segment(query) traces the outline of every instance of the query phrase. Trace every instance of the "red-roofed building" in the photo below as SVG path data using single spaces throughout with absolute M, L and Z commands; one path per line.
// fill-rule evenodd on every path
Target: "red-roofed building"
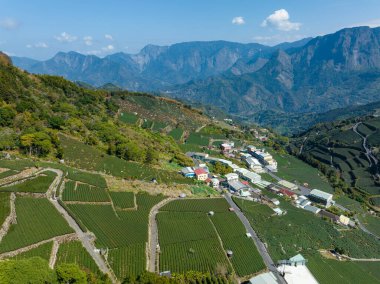
M 196 169 L 195 168 L 194 172 L 196 176 L 197 180 L 203 181 L 207 180 L 208 176 L 208 174 L 204 169 L 200 168 Z
M 294 199 L 297 199 L 298 198 L 296 194 L 293 191 L 286 189 L 283 188 L 279 190 L 282 194 Z

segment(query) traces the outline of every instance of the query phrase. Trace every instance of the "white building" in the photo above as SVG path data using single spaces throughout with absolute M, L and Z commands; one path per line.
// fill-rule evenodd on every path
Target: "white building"
M 317 189 L 313 189 L 310 193 L 309 195 L 309 199 L 317 203 L 319 203 L 323 204 L 327 207 L 331 206 L 333 203 L 333 199 L 332 201 L 333 195 Z
M 237 182 L 239 178 L 238 174 L 234 173 L 230 173 L 225 175 L 226 179 L 228 182 L 231 181 L 236 180 Z
M 286 188 L 295 191 L 293 190 L 298 190 L 298 186 L 292 183 L 285 180 L 282 180 L 278 182 L 278 184 Z

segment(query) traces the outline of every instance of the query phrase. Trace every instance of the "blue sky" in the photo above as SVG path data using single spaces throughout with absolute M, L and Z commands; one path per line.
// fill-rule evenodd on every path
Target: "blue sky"
M 40 59 L 47 59 L 59 51 L 68 51 L 72 50 L 87 54 L 94 54 L 101 56 L 117 52 L 136 53 L 147 44 L 165 45 L 187 41 L 227 40 L 241 42 L 257 42 L 272 45 L 285 41 L 292 41 L 305 37 L 321 35 L 334 32 L 342 28 L 360 25 L 380 26 L 380 0 L 319 0 L 315 1 L 301 0 L 126 0 L 32 0 L 0 0 L 0 49 L 12 55 L 25 56 Z

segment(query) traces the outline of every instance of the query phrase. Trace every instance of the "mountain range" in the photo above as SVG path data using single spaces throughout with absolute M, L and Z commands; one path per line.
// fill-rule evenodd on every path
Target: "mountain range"
M 222 41 L 181 43 L 168 46 L 147 45 L 137 54 L 118 53 L 101 58 L 93 55 L 83 55 L 75 52 L 59 53 L 47 61 L 37 61 L 25 58 L 12 57 L 14 64 L 30 72 L 59 75 L 74 81 L 79 81 L 96 86 L 100 86 L 109 83 L 132 90 L 150 91 L 183 100 L 213 106 L 244 119 L 261 123 L 277 128 L 278 118 L 304 114 L 311 116 L 331 110 L 351 106 L 360 106 L 380 100 L 380 28 L 356 27 L 341 30 L 333 34 L 305 39 L 291 43 L 285 43 L 272 47 L 256 44 L 245 44 Z

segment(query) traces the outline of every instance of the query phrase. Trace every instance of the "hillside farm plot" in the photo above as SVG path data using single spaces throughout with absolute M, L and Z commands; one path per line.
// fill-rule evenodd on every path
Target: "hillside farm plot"
M 268 244 L 268 250 L 274 261 L 287 259 L 299 253 L 319 253 L 318 249 L 332 249 L 336 247 L 342 248 L 349 256 L 359 258 L 365 258 L 378 257 L 380 254 L 380 245 L 376 239 L 360 230 L 355 229 L 349 230 L 341 230 L 333 224 L 302 209 L 297 208 L 280 198 L 282 209 L 287 211 L 287 214 L 282 216 L 274 216 L 272 211 L 268 206 L 245 200 L 235 198 L 234 201 L 241 209 L 248 219 L 262 241 Z
M 225 199 L 219 199 L 207 199 L 179 200 L 173 201 L 162 207 L 157 217 L 159 232 L 159 241 L 161 249 L 160 264 L 160 271 L 169 270 L 179 272 L 183 272 L 190 269 L 201 269 L 201 271 L 213 271 L 215 268 L 215 262 L 211 262 L 207 255 L 202 255 L 201 251 L 195 251 L 194 247 L 200 245 L 207 246 L 219 257 L 219 249 L 225 254 L 225 250 L 232 250 L 234 254 L 230 261 L 234 269 L 239 276 L 246 276 L 254 274 L 266 268 L 265 265 L 252 239 L 248 238 L 244 227 L 235 213 L 228 211 L 229 207 Z M 197 258 L 199 258 L 198 262 L 203 264 L 196 266 L 192 261 Z M 217 250 L 216 243 L 220 244 L 219 237 L 223 245 Z M 210 211 L 214 212 L 214 216 L 207 216 Z M 185 261 L 190 258 L 190 265 Z M 181 245 L 188 250 L 181 248 Z M 178 262 L 179 258 L 183 263 Z
M 0 179 L 1 179 L 14 175 L 18 173 L 18 171 L 12 170 L 7 170 L 0 173 Z
M 83 169 L 107 173 L 114 176 L 129 179 L 135 179 L 149 181 L 155 178 L 158 182 L 188 184 L 194 183 L 194 181 L 186 178 L 176 172 L 153 168 L 146 165 L 128 161 L 113 156 L 107 155 L 95 148 L 70 138 L 61 135 L 60 138 L 64 152 L 65 158 L 71 166 L 76 166 Z M 73 174 L 72 169 L 68 173 L 67 178 L 79 181 L 104 188 L 106 188 L 99 183 L 106 183 L 103 177 L 99 175 L 85 173 L 81 171 L 77 171 L 77 177 L 72 175 Z M 91 180 L 90 176 L 94 176 L 97 177 L 96 182 Z
M 33 161 L 25 159 L 10 160 L 4 159 L 0 159 L 0 166 L 1 168 L 5 168 L 16 171 L 21 171 L 27 168 L 35 167 L 35 163 Z
M 211 199 L 188 199 L 172 201 L 161 208 L 160 211 L 165 211 L 188 212 L 202 212 L 207 213 L 211 211 L 218 212 L 227 212 L 229 207 L 228 204 L 224 198 L 213 198 Z
M 13 224 L 8 232 L 4 237 L 0 245 L 0 252 L 6 252 L 21 248 L 48 239 L 58 236 L 74 232 L 69 226 L 64 219 L 47 199 L 36 199 L 28 197 L 21 197 L 17 196 L 15 203 L 16 204 L 17 224 Z
M 136 124 L 139 118 L 137 115 L 130 113 L 122 112 L 120 115 L 119 119 L 123 122 L 129 124 Z
M 157 216 L 157 221 L 159 229 L 159 238 L 160 246 L 164 248 L 166 245 L 174 243 L 181 243 L 190 241 L 194 241 L 202 239 L 210 239 L 216 237 L 215 231 L 210 221 L 205 213 L 191 212 L 160 212 Z
M 40 193 L 44 193 L 47 191 L 51 184 L 54 180 L 56 176 L 56 174 L 52 172 L 48 171 L 43 173 L 38 176 L 32 178 L 32 179 L 21 182 L 21 183 L 9 186 L 0 187 L 0 191 L 15 192 L 25 192 Z
M 60 244 L 57 254 L 56 265 L 64 263 L 74 263 L 83 269 L 86 269 L 96 274 L 100 274 L 100 270 L 93 259 L 82 245 L 81 241 L 70 241 L 72 242 L 67 242 Z
M 138 243 L 127 246 L 118 248 L 109 249 L 108 260 L 110 265 L 116 276 L 120 279 L 124 279 L 128 275 L 138 275 L 142 273 L 145 269 L 146 264 L 144 258 L 142 257 L 145 253 L 145 243 Z
M 209 142 L 209 137 L 205 135 L 205 136 L 199 133 L 191 133 L 187 139 L 186 142 L 187 144 L 191 144 L 201 146 L 208 146 Z
M 183 134 L 183 129 L 179 128 L 177 128 L 173 129 L 172 131 L 170 131 L 168 135 L 174 138 L 174 140 L 179 141 L 181 138 Z
M 95 186 L 101 188 L 106 188 L 107 184 L 105 180 L 101 175 L 97 174 L 89 173 L 77 170 L 71 169 L 69 168 L 67 172 L 68 172 L 67 178 L 71 179 L 72 180 L 77 181 Z
M 235 213 L 231 212 L 227 212 L 223 213 L 217 213 L 213 216 L 209 216 L 214 225 L 222 241 L 225 250 L 233 250 L 233 256 L 231 259 L 232 264 L 237 274 L 241 276 L 251 275 L 265 269 L 266 267 L 252 239 L 247 237 L 245 228 Z
M 210 239 L 203 239 L 181 243 L 176 243 L 170 244 L 161 249 L 160 258 L 160 271 L 170 271 L 178 273 L 183 273 L 188 271 L 215 272 L 219 268 L 226 269 L 227 271 L 231 271 L 231 267 L 221 246 L 218 240 L 214 238 Z
M 145 268 L 146 258 L 145 251 L 145 247 L 148 240 L 148 218 L 151 208 L 156 204 L 165 198 L 162 196 L 152 196 L 144 193 L 136 194 L 137 210 L 114 211 L 111 205 L 94 205 L 72 204 L 67 205 L 77 218 L 86 226 L 88 230 L 94 233 L 96 237 L 96 243 L 97 248 L 108 248 L 112 262 L 112 266 L 116 274 L 122 277 L 128 272 L 135 271 L 136 275 L 142 272 Z
M 10 212 L 10 193 L 6 192 L 0 192 L 0 226 L 4 223 L 5 219 L 9 216 Z
M 166 124 L 162 122 L 155 121 L 153 126 L 152 129 L 154 131 L 159 131 L 167 127 L 167 124 Z
M 339 261 L 332 259 L 326 259 L 316 253 L 315 255 L 304 255 L 309 260 L 307 265 L 309 269 L 320 284 L 328 284 L 341 283 L 345 284 L 354 283 L 380 283 L 380 277 L 379 262 L 359 262 L 343 261 Z
M 108 202 L 110 201 L 107 193 L 105 189 L 100 188 L 88 185 L 89 184 L 76 183 L 76 187 L 74 182 L 69 182 L 65 184 L 65 188 L 63 192 L 62 199 L 65 201 L 70 201 L 93 202 Z
M 135 203 L 135 196 L 133 192 L 109 192 L 110 195 L 115 208 L 118 210 L 128 209 L 132 209 L 135 208 L 136 204 Z
M 23 253 L 18 254 L 15 256 L 11 258 L 19 260 L 21 259 L 25 259 L 33 257 L 40 257 L 48 261 L 49 261 L 51 253 L 53 242 L 47 242 L 37 247 Z

